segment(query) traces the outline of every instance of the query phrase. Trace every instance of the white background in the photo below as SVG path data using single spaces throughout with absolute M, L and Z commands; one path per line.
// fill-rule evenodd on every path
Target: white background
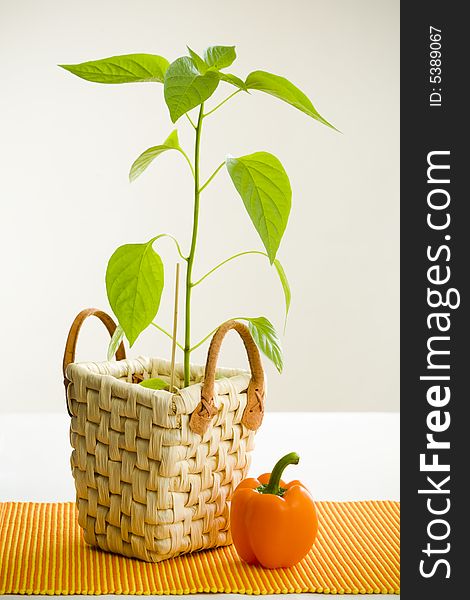
M 398 248 L 399 0 L 238 0 L 235 4 L 211 0 L 173 3 L 156 0 L 81 0 L 0 0 L 0 50 L 3 57 L 0 102 L 0 145 L 1 191 L 0 249 L 2 260 L 0 323 L 3 378 L 0 411 L 63 411 L 60 365 L 67 330 L 75 314 L 87 305 L 108 308 L 104 284 L 106 262 L 118 244 L 142 242 L 163 231 L 175 234 L 187 249 L 192 205 L 190 176 L 181 155 L 167 153 L 131 186 L 126 178 L 131 163 L 143 149 L 162 142 L 172 128 L 159 83 L 107 86 L 85 82 L 56 67 L 57 63 L 72 63 L 132 52 L 158 53 L 172 60 L 185 53 L 185 43 L 200 52 L 209 44 L 236 44 L 239 58 L 230 70 L 241 77 L 258 68 L 287 76 L 310 96 L 317 109 L 344 133 L 338 134 L 285 104 L 264 94 L 239 95 L 205 122 L 202 156 L 203 180 L 228 153 L 238 156 L 265 149 L 281 158 L 293 187 L 293 211 L 278 255 L 289 277 L 294 298 L 284 339 L 285 371 L 281 377 L 267 364 L 271 410 L 398 410 Z M 194 291 L 194 341 L 231 315 L 268 316 L 282 332 L 283 296 L 275 274 L 262 257 L 241 257 Z M 263 248 L 226 173 L 222 171 L 203 195 L 196 277 L 235 252 Z M 98 322 L 89 323 L 83 332 L 78 360 L 102 360 L 106 356 L 107 334 Z M 129 352 L 169 357 L 169 342 L 160 333 L 148 330 Z M 246 364 L 235 336 L 224 348 L 223 364 L 233 366 Z M 169 240 L 156 247 L 166 262 L 168 283 L 173 281 L 175 254 Z M 168 284 L 157 322 L 170 329 L 171 288 Z M 184 119 L 177 124 L 183 146 L 190 152 L 193 135 Z M 194 357 L 196 362 L 204 362 L 205 346 Z M 227 86 L 221 85 L 216 97 L 225 97 Z

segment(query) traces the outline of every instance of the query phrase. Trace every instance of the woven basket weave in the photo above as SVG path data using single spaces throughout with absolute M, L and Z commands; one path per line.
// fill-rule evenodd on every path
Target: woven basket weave
M 74 363 L 76 341 L 82 323 L 90 314 L 99 317 L 112 335 L 115 325 L 111 317 L 96 309 L 88 309 L 79 314 L 71 328 L 64 357 L 64 372 L 68 407 L 71 417 L 70 439 L 72 447 L 71 465 L 76 487 L 79 520 L 86 542 L 105 550 L 148 561 L 156 562 L 188 552 L 230 544 L 228 501 L 233 490 L 247 474 L 255 432 L 261 423 L 264 411 L 264 377 L 258 350 L 247 328 L 241 322 L 231 321 L 221 326 L 212 339 L 205 367 L 191 366 L 191 385 L 174 393 L 149 389 L 132 383 L 150 377 L 170 378 L 170 363 L 164 360 L 142 357 L 127 361 L 122 344 L 115 357 L 121 360 L 97 363 Z M 249 357 L 251 372 L 231 369 L 215 369 L 223 336 L 231 329 L 235 329 L 243 339 Z M 183 366 L 176 365 L 175 387 L 183 386 Z

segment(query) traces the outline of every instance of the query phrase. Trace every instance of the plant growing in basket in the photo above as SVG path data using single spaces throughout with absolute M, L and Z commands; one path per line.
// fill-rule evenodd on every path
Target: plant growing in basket
M 129 177 L 132 182 L 142 174 L 157 157 L 167 151 L 177 152 L 183 157 L 194 183 L 192 237 L 185 248 L 176 238 L 166 233 L 159 233 L 144 243 L 123 245 L 116 250 L 109 260 L 106 275 L 106 286 L 109 302 L 119 323 L 109 348 L 109 358 L 113 355 L 125 333 L 131 347 L 143 330 L 152 324 L 172 339 L 173 335 L 154 321 L 159 309 L 164 283 L 164 269 L 162 261 L 154 247 L 159 239 L 169 236 L 175 243 L 177 252 L 186 265 L 184 301 L 184 342 L 177 345 L 184 353 L 184 385 L 190 383 L 190 357 L 192 352 L 212 336 L 217 327 L 201 340 L 194 343 L 191 336 L 191 296 L 205 279 L 228 262 L 248 254 L 264 254 L 278 275 L 284 292 L 286 317 L 289 309 L 291 294 L 286 274 L 276 255 L 287 224 L 291 207 L 291 188 L 288 176 L 279 159 L 269 152 L 261 151 L 237 157 L 228 155 L 205 180 L 201 176 L 200 160 L 204 120 L 214 117 L 223 105 L 237 96 L 255 90 L 271 95 L 291 105 L 322 124 L 332 127 L 318 112 L 305 94 L 284 77 L 258 70 L 251 72 L 244 80 L 226 71 L 236 59 L 235 47 L 231 46 L 213 46 L 206 49 L 202 57 L 188 47 L 188 55 L 177 58 L 170 64 L 163 56 L 147 54 L 130 54 L 61 67 L 88 81 L 107 84 L 138 82 L 151 82 L 163 85 L 163 93 L 173 124 L 185 117 L 185 125 L 194 128 L 194 146 L 191 159 L 188 152 L 180 146 L 177 129 L 173 130 L 164 141 L 144 151 L 131 166 Z M 206 188 L 224 167 L 231 179 L 260 238 L 265 250 L 247 250 L 225 259 L 200 278 L 194 279 L 200 210 L 200 198 Z M 283 363 L 279 339 L 271 322 L 265 317 L 245 318 L 249 329 L 259 348 L 281 372 Z M 229 93 L 225 99 L 212 107 L 207 104 L 219 85 L 226 86 Z
M 96 309 L 84 309 L 73 322 L 67 342 L 63 366 L 71 424 L 72 468 L 76 486 L 79 522 L 87 542 L 102 549 L 150 561 L 159 561 L 182 553 L 230 544 L 228 499 L 248 471 L 255 433 L 263 419 L 265 387 L 259 349 L 282 370 L 282 356 L 279 341 L 271 322 L 266 317 L 229 319 L 196 343 L 191 338 L 191 295 L 205 279 L 228 262 L 246 254 L 263 254 L 278 274 L 285 297 L 286 318 L 290 302 L 290 290 L 286 276 L 276 254 L 288 221 L 291 205 L 291 187 L 286 173 L 278 158 L 264 151 L 223 160 L 205 180 L 201 178 L 200 154 L 203 126 L 225 103 L 240 94 L 256 90 L 278 98 L 325 125 L 332 127 L 316 110 L 305 94 L 283 77 L 262 71 L 254 71 L 244 80 L 226 71 L 236 59 L 234 47 L 214 46 L 206 49 L 202 58 L 188 47 L 189 54 L 170 63 L 161 56 L 145 54 L 126 55 L 62 67 L 82 78 L 99 83 L 154 82 L 162 85 L 172 123 L 179 121 L 194 129 L 193 159 L 180 145 L 176 128 L 162 143 L 146 150 L 132 164 L 129 178 L 134 181 L 162 152 L 175 151 L 183 157 L 194 184 L 192 236 L 186 247 L 171 235 L 161 232 L 145 243 L 120 246 L 109 259 L 106 275 L 107 296 L 119 323 L 118 327 L 108 314 Z M 227 258 L 198 279 L 194 278 L 201 195 L 225 167 L 261 239 L 265 250 L 248 250 Z M 131 347 L 142 331 L 152 324 L 176 341 L 175 336 L 155 323 L 164 284 L 164 265 L 154 246 L 164 235 L 174 240 L 179 257 L 186 263 L 184 319 L 183 365 L 155 358 L 126 359 L 122 339 L 125 334 Z M 99 317 L 112 335 L 108 357 L 115 355 L 120 360 L 100 363 L 74 363 L 75 347 L 80 326 L 90 314 Z M 251 370 L 217 369 L 217 358 L 225 334 L 233 329 L 243 338 Z M 212 336 L 205 366 L 191 365 L 190 354 Z M 208 102 L 220 84 L 232 90 L 220 103 L 210 106 Z M 178 386 L 170 385 L 176 375 Z M 146 385 L 131 385 L 137 381 Z

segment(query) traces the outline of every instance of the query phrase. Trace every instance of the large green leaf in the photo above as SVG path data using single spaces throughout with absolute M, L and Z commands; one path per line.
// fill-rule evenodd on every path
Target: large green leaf
M 259 349 L 267 358 L 271 360 L 281 374 L 283 367 L 283 355 L 279 339 L 274 327 L 270 321 L 264 317 L 260 317 L 256 318 L 246 318 L 249 329 Z
M 286 323 L 288 314 L 290 306 L 291 300 L 291 292 L 287 277 L 283 267 L 278 259 L 275 259 L 273 262 L 275 268 L 277 272 L 283 289 L 285 300 L 285 325 Z
M 227 156 L 226 165 L 231 178 L 244 203 L 247 211 L 266 249 L 271 265 L 274 260 L 287 223 L 291 207 L 291 200 L 292 194 L 289 179 L 280 161 L 272 154 L 265 152 L 259 152 L 237 158 Z
M 283 77 L 263 71 L 254 71 L 247 76 L 246 85 L 248 89 L 258 90 L 276 97 L 290 104 L 311 117 L 324 124 L 334 129 L 337 129 L 320 115 L 313 105 L 309 98 L 298 88 L 288 80 Z
M 145 244 L 129 244 L 119 247 L 110 258 L 106 273 L 106 284 L 108 299 L 116 317 L 122 327 L 131 346 L 143 330 L 151 323 L 158 311 L 164 284 L 164 271 L 162 262 L 160 257 L 152 248 L 153 239 Z
M 114 84 L 136 82 L 159 82 L 163 83 L 166 70 L 169 66 L 169 62 L 161 56 L 149 54 L 128 54 L 91 61 L 73 65 L 58 65 L 85 80 L 99 83 Z
M 129 180 L 132 182 L 145 171 L 152 161 L 159 155 L 168 150 L 176 150 L 181 151 L 179 143 L 177 130 L 174 130 L 163 143 L 163 144 L 149 148 L 142 153 L 134 162 L 131 167 L 129 175 Z
M 201 74 L 205 74 L 208 69 L 208 66 L 202 58 L 194 51 L 188 46 L 187 47 L 189 54 L 193 61 L 196 67 Z
M 204 59 L 206 63 L 209 67 L 213 67 L 219 70 L 228 67 L 235 61 L 236 57 L 235 46 L 213 46 L 207 48 L 204 52 Z
M 107 357 L 108 361 L 112 360 L 117 351 L 117 350 L 121 343 L 123 339 L 124 335 L 124 331 L 121 326 L 118 324 L 111 338 L 108 346 Z
M 197 106 L 209 98 L 217 88 L 220 78 L 218 72 L 208 70 L 204 75 L 200 74 L 191 57 L 181 57 L 170 64 L 166 73 L 164 83 L 164 92 L 165 100 L 169 109 L 172 122 L 176 122 L 181 116 L 193 108 Z

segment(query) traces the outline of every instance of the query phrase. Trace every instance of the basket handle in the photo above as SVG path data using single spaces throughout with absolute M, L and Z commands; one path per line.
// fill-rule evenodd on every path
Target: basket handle
M 96 316 L 106 327 L 111 337 L 114 333 L 117 327 L 112 317 L 103 311 L 95 308 L 89 308 L 83 310 L 77 315 L 72 324 L 67 338 L 63 361 L 63 369 L 64 383 L 66 394 L 67 409 L 70 416 L 73 416 L 71 412 L 67 395 L 67 389 L 70 382 L 66 376 L 66 369 L 69 364 L 74 362 L 77 342 L 79 332 L 84 321 L 90 316 Z M 122 341 L 116 352 L 116 359 L 121 360 L 126 358 L 125 349 Z
M 209 348 L 205 370 L 205 375 L 201 393 L 201 401 L 192 414 L 190 420 L 190 427 L 193 432 L 203 435 L 209 426 L 213 416 L 217 413 L 214 401 L 215 374 L 218 357 L 222 342 L 228 331 L 235 329 L 242 339 L 248 356 L 251 372 L 251 378 L 247 391 L 247 404 L 242 417 L 242 423 L 249 429 L 256 431 L 261 424 L 264 413 L 264 400 L 265 392 L 264 373 L 258 348 L 247 326 L 238 321 L 231 320 L 224 323 L 218 328 L 213 337 Z

